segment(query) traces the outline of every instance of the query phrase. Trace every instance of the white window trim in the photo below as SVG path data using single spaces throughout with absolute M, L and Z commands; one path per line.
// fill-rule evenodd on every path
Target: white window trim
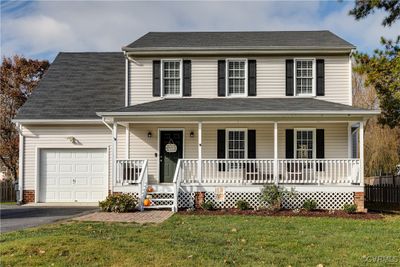
M 161 59 L 160 75 L 161 91 L 160 93 L 161 97 L 166 98 L 179 98 L 183 97 L 183 61 L 182 59 L 172 58 L 168 58 L 164 59 Z M 180 86 L 180 93 L 178 94 L 164 94 L 164 62 L 166 61 L 179 61 L 180 63 Z
M 294 58 L 294 96 L 301 97 L 315 97 L 316 95 L 316 58 Z M 312 87 L 312 93 L 310 94 L 297 94 L 296 78 L 296 69 L 297 71 L 296 62 L 299 61 L 303 61 L 305 60 L 310 61 L 310 59 L 313 63 L 312 68 L 313 68 Z
M 247 97 L 248 95 L 248 59 L 246 58 L 227 58 L 225 61 L 226 66 L 225 67 L 225 78 L 226 76 L 225 83 L 225 96 L 228 97 Z M 229 62 L 232 61 L 244 61 L 245 63 L 245 92 L 241 94 L 229 94 Z
M 294 159 L 297 159 L 297 132 L 302 131 L 312 131 L 313 133 L 313 137 L 312 135 L 313 140 L 312 157 L 314 160 L 316 157 L 316 128 L 295 128 L 294 131 Z
M 248 129 L 246 128 L 226 128 L 225 131 L 225 159 L 231 159 L 227 156 L 229 156 L 229 132 L 232 131 L 244 131 L 245 133 L 245 154 L 243 159 L 248 159 Z M 234 160 L 233 158 L 232 160 Z

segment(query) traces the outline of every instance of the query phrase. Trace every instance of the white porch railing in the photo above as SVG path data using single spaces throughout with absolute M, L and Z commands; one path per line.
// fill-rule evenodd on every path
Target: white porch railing
M 139 206 L 140 210 L 143 210 L 143 202 L 146 195 L 147 188 L 148 184 L 148 160 L 116 160 L 116 176 L 115 185 L 119 186 L 123 186 L 136 185 L 138 188 L 138 192 Z
M 116 185 L 124 185 L 137 184 L 141 175 L 145 170 L 144 166 L 147 165 L 147 160 L 117 160 L 116 163 L 116 182 L 115 180 Z
M 360 161 L 356 159 L 285 159 L 278 159 L 278 165 L 279 183 L 288 184 L 345 184 L 360 183 Z
M 268 184 L 270 183 L 285 184 L 355 184 L 360 183 L 360 159 L 278 159 L 276 170 L 274 159 L 240 159 L 236 160 L 224 159 L 205 159 L 201 160 L 201 171 L 198 172 L 199 160 L 195 159 L 181 159 L 176 169 L 175 176 L 184 184 L 198 183 L 205 184 Z
M 181 183 L 183 166 L 183 160 L 181 159 L 179 159 L 177 164 L 173 180 L 173 185 L 174 185 L 173 189 L 174 197 L 174 204 L 173 204 L 175 213 L 177 210 L 178 212 L 178 197 Z

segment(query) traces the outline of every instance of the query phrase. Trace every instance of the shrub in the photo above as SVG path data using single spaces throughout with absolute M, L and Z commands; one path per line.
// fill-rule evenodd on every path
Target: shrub
M 99 202 L 100 209 L 103 211 L 108 212 L 129 212 L 135 210 L 138 204 L 137 198 L 131 195 L 123 193 L 123 194 L 114 195 L 110 195 L 103 201 Z
M 308 211 L 313 211 L 317 209 L 317 202 L 316 200 L 308 199 L 304 201 L 302 208 Z
M 214 206 L 213 202 L 209 201 L 207 201 L 201 204 L 201 208 L 205 210 L 214 210 Z
M 344 204 L 343 209 L 346 213 L 355 213 L 357 210 L 357 205 L 353 204 Z
M 270 210 L 278 210 L 281 208 L 281 204 L 284 197 L 286 194 L 289 198 L 290 197 L 294 196 L 295 194 L 294 190 L 290 191 L 289 191 L 284 188 L 280 186 L 274 185 L 265 185 L 261 193 L 261 200 L 268 204 Z
M 250 209 L 250 205 L 247 201 L 243 200 L 238 200 L 236 203 L 237 208 L 241 210 L 246 210 Z

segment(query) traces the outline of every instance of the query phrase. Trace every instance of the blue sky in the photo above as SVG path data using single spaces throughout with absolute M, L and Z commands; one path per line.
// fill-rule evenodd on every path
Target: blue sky
M 1 56 L 8 56 L 17 53 L 28 57 L 53 60 L 57 53 L 61 51 L 120 51 L 121 46 L 129 43 L 149 31 L 233 31 L 250 30 L 254 31 L 283 30 L 330 30 L 358 47 L 361 51 L 370 52 L 379 45 L 380 36 L 393 38 L 400 33 L 400 26 L 399 21 L 388 29 L 380 25 L 384 14 L 378 12 L 360 21 L 355 21 L 353 17 L 349 16 L 348 12 L 354 5 L 354 1 L 261 1 L 255 2 L 247 1 L 239 2 L 225 1 L 221 2 L 213 1 L 202 2 L 186 1 L 175 2 L 103 1 L 1 1 Z

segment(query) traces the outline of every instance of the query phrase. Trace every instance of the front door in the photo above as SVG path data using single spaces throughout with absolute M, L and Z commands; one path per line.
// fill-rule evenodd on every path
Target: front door
M 161 131 L 160 134 L 160 153 L 159 151 L 160 159 L 159 157 L 160 163 L 160 183 L 172 183 L 173 181 L 175 171 L 177 163 L 179 159 L 183 158 L 183 131 Z

